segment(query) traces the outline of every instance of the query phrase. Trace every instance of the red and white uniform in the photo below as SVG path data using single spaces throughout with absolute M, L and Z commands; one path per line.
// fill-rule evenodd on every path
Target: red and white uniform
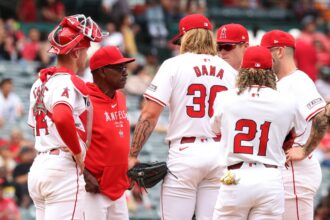
M 113 99 L 105 95 L 94 83 L 87 83 L 87 85 L 93 107 L 93 119 L 92 140 L 86 156 L 85 163 L 86 168 L 90 171 L 97 180 L 99 184 L 101 193 L 96 194 L 92 193 L 87 193 L 86 197 L 85 216 L 85 220 L 92 220 L 96 219 L 101 220 L 128 220 L 128 210 L 124 192 L 129 188 L 129 183 L 127 175 L 128 165 L 128 158 L 130 142 L 130 129 L 129 122 L 127 118 L 126 100 L 124 94 L 117 90 Z
M 217 139 L 211 129 L 209 121 L 213 113 L 212 105 L 217 93 L 236 87 L 235 86 L 236 71 L 227 63 L 217 56 L 190 53 L 186 53 L 165 61 L 161 66 L 151 84 L 143 96 L 163 106 L 168 106 L 170 111 L 169 126 L 167 136 L 167 140 L 170 146 L 169 154 L 167 163 L 169 168 L 177 177 L 177 178 L 170 174 L 165 177 L 161 192 L 162 219 L 171 219 L 190 220 L 195 212 L 196 219 L 211 219 L 220 184 L 219 179 L 222 174 L 222 169 L 219 165 L 218 155 L 219 151 L 216 143 Z
M 267 87 L 263 87 L 258 91 L 258 87 L 252 87 L 238 96 L 237 90 L 231 90 L 218 94 L 214 104 L 214 114 L 211 120 L 211 124 L 214 132 L 221 133 L 220 149 L 224 152 L 220 157 L 226 167 L 233 172 L 239 181 L 237 185 L 221 185 L 213 217 L 215 219 L 281 219 L 284 211 L 284 192 L 282 179 L 281 168 L 285 162 L 285 156 L 282 145 L 286 136 L 294 125 L 297 132 L 302 132 L 303 128 L 299 127 L 299 119 L 298 106 L 293 100 L 277 91 Z
M 52 76 L 48 76 L 48 80 L 42 85 L 40 78 L 33 84 L 30 95 L 30 104 L 28 120 L 28 124 L 33 128 L 35 137 L 35 147 L 38 153 L 29 172 L 28 182 L 29 192 L 35 204 L 37 211 L 37 220 L 45 219 L 49 220 L 56 219 L 82 219 L 83 209 L 83 202 L 85 194 L 84 185 L 85 183 L 82 175 L 79 176 L 77 166 L 70 152 L 65 152 L 61 150 L 52 150 L 67 147 L 60 136 L 52 119 L 52 112 L 53 108 L 56 104 L 63 103 L 69 106 L 72 110 L 73 116 L 81 147 L 80 151 L 85 152 L 87 105 L 86 89 L 83 84 L 72 72 L 65 68 L 59 68 Z M 57 210 L 61 210 L 60 214 Z
M 77 129 L 81 138 L 80 143 L 84 146 L 86 139 L 86 116 L 87 118 L 86 106 L 87 94 L 85 94 L 71 81 L 71 74 L 60 72 L 51 77 L 51 79 L 47 82 L 43 91 L 41 88 L 42 81 L 39 79 L 33 84 L 30 95 L 30 106 L 28 120 L 28 125 L 34 129 L 35 139 L 35 147 L 38 152 L 46 152 L 52 149 L 66 146 L 59 134 L 54 123 L 52 121 L 51 116 L 53 107 L 57 104 L 63 103 L 69 106 L 72 110 L 75 123 Z M 37 104 L 41 104 L 44 104 L 46 113 L 44 118 L 36 119 L 34 115 L 33 107 Z M 43 93 L 44 97 L 42 103 L 38 99 L 38 93 Z
M 285 207 L 284 220 L 308 220 L 313 219 L 313 212 L 314 208 L 313 203 L 313 199 L 320 185 L 322 177 L 320 166 L 316 158 L 311 155 L 303 160 L 290 163 L 288 169 L 284 169 L 283 174 L 285 193 Z M 298 70 L 278 81 L 277 86 L 279 91 L 285 94 L 292 94 L 299 106 L 299 111 L 303 118 L 300 122 L 306 126 L 306 130 L 303 135 L 297 137 L 294 142 L 301 145 L 305 144 L 309 136 L 312 122 L 311 119 L 324 108 L 325 102 L 317 90 L 313 82 L 304 72 Z

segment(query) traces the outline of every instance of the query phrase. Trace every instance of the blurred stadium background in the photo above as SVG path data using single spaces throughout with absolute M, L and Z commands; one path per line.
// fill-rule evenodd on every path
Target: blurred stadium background
M 65 15 L 82 13 L 93 18 L 102 28 L 111 34 L 100 44 L 117 46 L 128 56 L 137 58 L 137 62 L 129 65 L 129 76 L 125 90 L 130 121 L 133 132 L 143 101 L 142 95 L 163 60 L 178 54 L 178 48 L 168 43 L 169 39 L 177 33 L 179 20 L 186 14 L 201 13 L 209 17 L 214 25 L 214 30 L 226 23 L 239 23 L 245 25 L 249 30 L 251 45 L 258 44 L 264 32 L 273 29 L 289 30 L 297 39 L 297 63 L 300 68 L 308 73 L 325 99 L 330 102 L 330 0 L 178 0 L 0 0 L 0 170 L 0 215 L 6 212 L 8 205 L 17 211 L 17 219 L 29 220 L 35 218 L 35 210 L 27 192 L 27 173 L 35 155 L 32 134 L 26 123 L 29 99 L 29 91 L 37 76 L 37 70 L 54 64 L 56 58 L 46 53 L 49 46 L 47 39 L 48 34 Z M 314 155 L 318 157 L 322 166 L 323 180 L 315 201 L 315 220 L 329 219 L 330 207 L 329 187 L 330 183 L 330 132 L 328 132 Z M 156 187 L 140 194 L 137 188 L 127 193 L 127 197 L 131 219 L 160 219 L 159 196 L 160 184 Z M 164 141 L 167 125 L 168 110 L 165 110 L 153 134 L 141 153 L 140 157 L 141 161 L 161 161 L 166 159 L 168 147 Z M 77 73 L 86 81 L 92 80 L 88 66 Z M 100 45 L 94 44 L 89 51 L 89 57 Z M 9 93 L 11 98 L 4 99 Z

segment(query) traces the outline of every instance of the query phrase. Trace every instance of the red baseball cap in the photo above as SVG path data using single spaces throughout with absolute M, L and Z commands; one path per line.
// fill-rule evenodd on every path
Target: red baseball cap
M 274 30 L 264 34 L 261 41 L 261 46 L 268 48 L 277 47 L 281 47 L 285 46 L 295 48 L 295 41 L 294 37 L 290 34 L 286 32 L 279 30 Z
M 249 38 L 247 29 L 243 26 L 239 24 L 228 24 L 221 26 L 217 31 L 217 43 L 234 43 L 245 42 L 249 42 Z
M 128 58 L 124 57 L 118 48 L 114 46 L 105 46 L 107 47 L 103 47 L 96 51 L 90 59 L 90 67 L 91 71 L 93 71 L 102 67 L 109 65 L 113 65 L 125 63 L 129 63 L 135 61 L 135 59 L 133 58 Z
M 179 27 L 179 34 L 172 38 L 171 42 L 174 44 L 179 44 L 179 39 L 188 31 L 192 29 L 202 28 L 203 29 L 212 30 L 213 27 L 210 21 L 204 16 L 200 14 L 192 14 L 184 17 L 180 20 Z
M 254 46 L 252 47 L 248 47 L 245 52 L 242 63 L 241 68 L 249 68 L 264 69 L 268 69 L 272 67 L 272 56 L 270 52 L 267 48 L 259 46 Z

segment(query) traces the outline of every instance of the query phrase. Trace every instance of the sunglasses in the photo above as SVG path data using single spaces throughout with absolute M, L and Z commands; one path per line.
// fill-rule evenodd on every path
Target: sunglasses
M 239 42 L 241 43 L 226 44 L 219 44 L 217 45 L 217 49 L 220 53 L 221 50 L 230 51 L 236 48 L 238 46 L 236 45 L 244 44 L 244 42 Z
M 118 72 L 123 73 L 127 71 L 127 66 L 125 65 L 108 65 L 110 66 L 105 66 L 105 68 L 117 71 Z

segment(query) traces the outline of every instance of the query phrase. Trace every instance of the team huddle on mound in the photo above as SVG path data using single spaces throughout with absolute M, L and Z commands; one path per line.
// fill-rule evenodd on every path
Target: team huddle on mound
M 136 173 L 128 172 L 143 186 L 144 167 L 148 167 L 148 173 L 153 176 L 152 187 L 155 183 L 155 176 L 164 177 L 161 188 L 161 219 L 166 220 L 191 220 L 194 215 L 197 220 L 240 219 L 313 220 L 313 198 L 321 182 L 320 165 L 312 153 L 327 130 L 330 111 L 310 78 L 296 67 L 294 59 L 295 40 L 290 34 L 280 30 L 273 30 L 264 35 L 259 46 L 249 47 L 249 37 L 246 28 L 239 24 L 227 24 L 220 27 L 214 40 L 212 23 L 203 15 L 194 14 L 183 17 L 179 24 L 179 33 L 171 42 L 180 46 L 180 54 L 163 62 L 144 95 L 147 101 L 141 112 L 131 143 L 125 96 L 120 90 L 125 86 L 127 75 L 127 64 L 136 60 L 124 57 L 117 48 L 111 46 L 100 48 L 91 58 L 89 62 L 93 77 L 93 83 L 85 83 L 76 76 L 76 71 L 85 64 L 90 42 L 100 42 L 105 34 L 91 18 L 80 15 L 65 17 L 49 36 L 51 47 L 49 52 L 57 54 L 57 65 L 41 70 L 31 90 L 30 100 L 29 125 L 33 128 L 36 140 L 35 148 L 39 152 L 30 171 L 28 181 L 29 191 L 36 207 L 37 219 L 99 219 L 124 220 L 129 218 L 124 191 L 130 187 L 130 180 L 127 175 L 128 170 L 140 163 L 138 155 L 153 131 L 164 108 L 169 107 L 170 115 L 166 140 L 169 146 L 168 160 L 157 167 L 165 175 L 158 175 L 146 165 L 140 167 Z

